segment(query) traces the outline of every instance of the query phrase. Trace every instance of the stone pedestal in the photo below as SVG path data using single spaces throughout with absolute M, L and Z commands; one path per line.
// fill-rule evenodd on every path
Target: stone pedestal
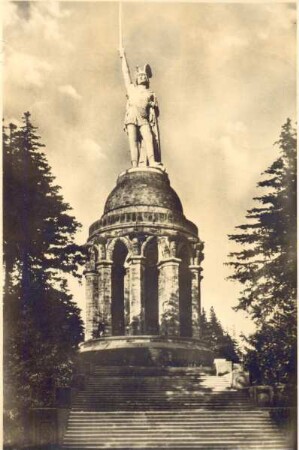
M 192 334 L 193 338 L 199 338 L 200 334 L 200 322 L 201 300 L 201 296 L 200 285 L 202 277 L 200 273 L 202 269 L 199 265 L 191 265 L 189 267 L 191 274 L 191 290 L 192 324 Z
M 103 324 L 103 336 L 111 336 L 112 321 L 111 314 L 111 297 L 112 295 L 111 282 L 112 262 L 107 260 L 102 260 L 97 264 L 98 280 L 98 297 L 99 307 L 100 319 Z
M 177 258 L 170 258 L 162 261 L 158 264 L 159 270 L 159 321 L 160 335 L 169 336 L 180 336 L 179 309 L 179 265 L 181 260 Z
M 139 335 L 143 333 L 144 327 L 144 265 L 145 257 L 137 255 L 133 255 L 128 259 L 129 267 L 129 311 L 129 335 Z
M 85 277 L 86 281 L 85 285 L 86 295 L 86 325 L 85 340 L 93 339 L 95 330 L 96 324 L 94 319 L 96 315 L 98 306 L 97 293 L 98 295 L 97 282 L 97 275 L 96 271 L 85 271 Z

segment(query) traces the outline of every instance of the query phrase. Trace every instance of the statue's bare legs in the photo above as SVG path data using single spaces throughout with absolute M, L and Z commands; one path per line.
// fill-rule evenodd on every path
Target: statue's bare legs
M 137 129 L 136 125 L 132 124 L 128 124 L 126 128 L 127 130 L 131 155 L 131 159 L 132 167 L 137 167 L 139 158 L 138 138 L 137 133 Z
M 154 155 L 153 138 L 151 129 L 149 124 L 145 124 L 140 127 L 140 131 L 145 147 L 149 166 L 152 166 L 155 160 Z
M 140 154 L 138 138 L 137 126 L 133 124 L 127 124 L 127 130 L 129 141 L 131 155 L 131 159 L 132 167 L 137 167 L 139 162 Z M 154 165 L 154 154 L 153 139 L 151 130 L 149 124 L 145 124 L 140 127 L 140 133 L 142 137 L 146 152 L 147 159 L 150 166 Z

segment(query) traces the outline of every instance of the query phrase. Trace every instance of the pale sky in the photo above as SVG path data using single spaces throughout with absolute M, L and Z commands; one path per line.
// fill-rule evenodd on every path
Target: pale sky
M 261 174 L 278 155 L 278 149 L 273 146 L 287 117 L 295 118 L 296 45 L 296 12 L 294 3 L 196 3 L 124 2 L 123 7 L 123 23 L 124 43 L 132 70 L 137 65 L 150 64 L 153 71 L 151 86 L 159 99 L 162 158 L 173 187 L 181 199 L 186 217 L 198 226 L 200 238 L 205 242 L 205 259 L 203 263 L 202 302 L 207 311 L 212 305 L 225 328 L 247 333 L 254 328 L 243 312 L 233 312 L 241 286 L 226 280 L 230 270 L 224 266 L 232 246 L 226 235 L 233 233 L 235 226 L 243 223 L 246 210 L 253 206 L 252 198 L 257 194 L 256 184 Z M 65 1 L 61 2 L 38 1 L 4 3 L 4 116 L 7 121 L 19 122 L 23 112 L 29 110 L 46 146 L 46 154 L 65 199 L 73 208 L 73 213 L 83 226 L 77 243 L 84 243 L 88 235 L 88 227 L 102 215 L 106 198 L 115 185 L 118 174 L 130 166 L 129 149 L 123 126 L 125 95 L 118 54 L 118 2 Z M 84 312 L 84 290 L 71 283 L 75 299 Z

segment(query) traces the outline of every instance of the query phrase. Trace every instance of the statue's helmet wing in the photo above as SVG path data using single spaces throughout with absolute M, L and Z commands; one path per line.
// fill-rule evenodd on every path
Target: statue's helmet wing
M 146 64 L 142 67 L 136 66 L 136 76 L 141 73 L 145 74 L 149 80 L 150 77 L 151 79 L 152 77 L 152 72 L 151 68 L 149 64 Z
M 152 78 L 152 70 L 149 64 L 146 64 L 143 69 L 146 74 L 148 78 Z

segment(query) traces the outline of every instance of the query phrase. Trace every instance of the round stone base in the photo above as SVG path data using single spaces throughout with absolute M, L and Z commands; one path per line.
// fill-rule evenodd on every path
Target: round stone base
M 81 344 L 79 350 L 80 358 L 83 363 L 87 363 L 104 365 L 131 366 L 154 366 L 161 367 L 165 366 L 180 367 L 193 366 L 212 367 L 214 359 L 213 353 L 203 344 L 198 339 L 155 336 L 120 336 L 118 337 L 109 337 L 90 340 Z

